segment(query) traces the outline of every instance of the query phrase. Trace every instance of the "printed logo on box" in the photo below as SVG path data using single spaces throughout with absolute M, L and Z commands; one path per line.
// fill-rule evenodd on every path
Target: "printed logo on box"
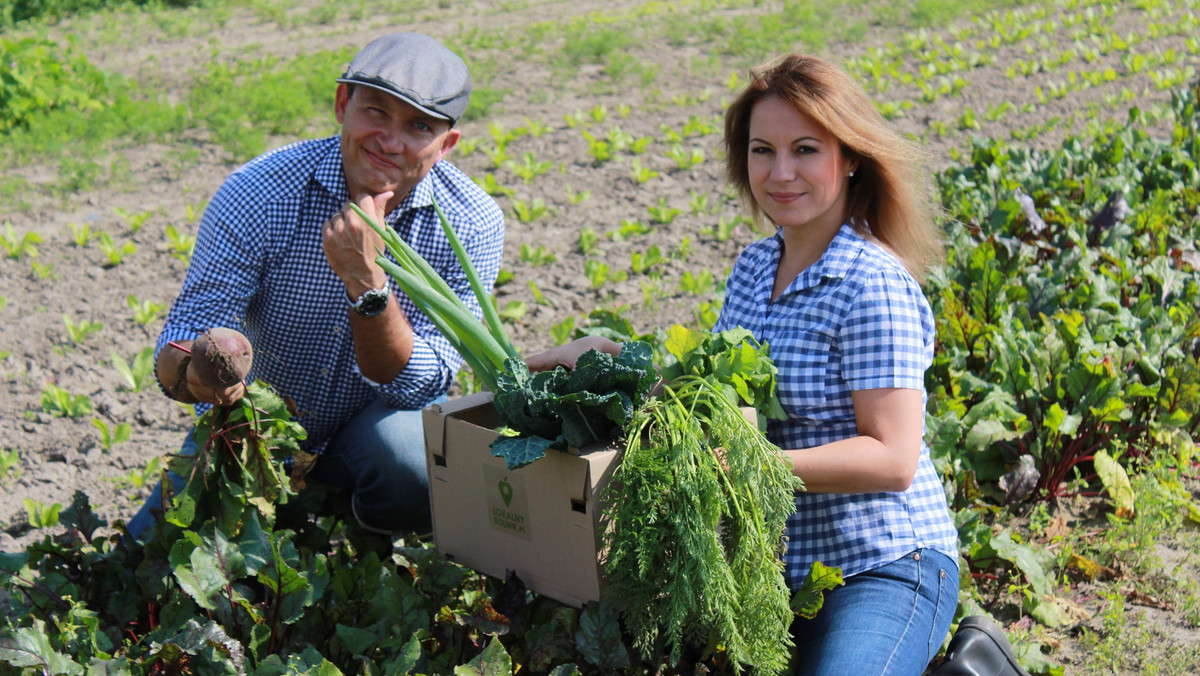
M 488 520 L 493 528 L 526 540 L 531 538 L 527 497 L 523 477 L 509 471 L 502 467 L 484 466 L 484 491 L 487 496 Z

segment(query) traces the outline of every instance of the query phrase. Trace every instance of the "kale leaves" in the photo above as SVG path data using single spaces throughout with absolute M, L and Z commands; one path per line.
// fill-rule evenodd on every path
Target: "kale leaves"
M 559 443 L 578 448 L 618 438 L 658 379 L 652 363 L 653 350 L 647 343 L 636 341 L 622 344 L 621 352 L 616 357 L 593 349 L 580 356 L 573 371 L 560 368 L 531 374 L 523 360 L 510 357 L 505 364 L 506 372 L 499 377 L 493 402 L 504 422 L 520 436 L 501 436 L 492 445 L 492 454 L 504 458 L 509 469 L 516 469 L 544 456 L 546 449 Z

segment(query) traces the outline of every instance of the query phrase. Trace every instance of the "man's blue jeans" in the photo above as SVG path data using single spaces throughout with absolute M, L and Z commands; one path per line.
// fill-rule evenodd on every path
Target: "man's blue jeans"
M 352 509 L 360 524 L 369 530 L 383 533 L 402 532 L 429 533 L 431 521 L 421 410 L 396 410 L 377 398 L 340 429 L 327 446 L 307 478 L 350 491 Z M 140 539 L 155 522 L 154 510 L 158 509 L 162 501 L 161 484 L 156 486 L 144 505 L 126 525 L 132 537 Z M 180 449 L 182 455 L 194 455 L 198 450 L 190 431 Z M 172 473 L 170 477 L 178 493 L 184 488 L 184 478 Z M 433 401 L 444 401 L 444 396 Z
M 793 674 L 807 676 L 843 676 L 847 674 L 866 676 L 920 676 L 944 643 L 957 606 L 958 588 L 958 568 L 950 558 L 935 550 L 921 549 L 881 567 L 846 578 L 845 585 L 825 593 L 824 605 L 813 620 L 798 619 L 792 625 L 792 635 L 796 644 L 797 658 Z

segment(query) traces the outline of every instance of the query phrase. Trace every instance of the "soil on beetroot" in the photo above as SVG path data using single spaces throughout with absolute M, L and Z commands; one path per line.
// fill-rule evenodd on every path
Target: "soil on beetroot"
M 479 84 L 503 95 L 484 118 L 463 124 L 463 144 L 449 159 L 477 179 L 490 174 L 514 192 L 496 197 L 508 216 L 503 267 L 513 276 L 496 290 L 499 306 L 524 302 L 525 313 L 509 324 L 515 345 L 528 354 L 554 345 L 550 328 L 571 317 L 581 326 L 594 309 L 618 309 L 641 332 L 694 321 L 718 292 L 683 288 L 682 279 L 709 274 L 719 285 L 740 249 L 760 235 L 743 223 L 720 237 L 721 227 L 742 212 L 726 190 L 717 155 L 728 77 L 749 65 L 733 58 L 724 64 L 714 46 L 694 40 L 631 47 L 640 60 L 655 65 L 653 84 L 613 86 L 600 67 L 584 64 L 567 72 L 536 59 L 527 63 L 481 47 L 472 62 L 495 64 Z M 0 258 L 0 412 L 0 451 L 16 451 L 20 458 L 0 488 L 0 551 L 15 552 L 44 535 L 28 526 L 27 503 L 69 504 L 77 490 L 86 494 L 102 518 L 128 519 L 149 489 L 135 481 L 151 459 L 176 449 L 194 419 L 190 408 L 167 401 L 151 378 L 140 391 L 129 391 L 113 365 L 114 355 L 130 363 L 137 352 L 153 344 L 164 318 L 138 323 L 131 305 L 145 301 L 169 306 L 187 269 L 164 235 L 168 226 L 194 235 L 196 214 L 237 162 L 200 130 L 179 141 L 114 146 L 95 187 L 62 198 L 54 186 L 62 169 L 57 159 L 5 168 L 9 178 L 23 180 L 30 188 L 0 204 L 0 222 L 41 237 L 37 258 Z M 50 37 L 73 36 L 93 64 L 136 78 L 178 100 L 206 64 L 197 62 L 197 53 L 224 60 L 272 55 L 287 58 L 318 44 L 323 48 L 358 46 L 389 30 L 416 30 L 449 40 L 478 30 L 515 31 L 592 14 L 625 15 L 641 4 L 631 0 L 509 3 L 517 9 L 499 10 L 490 3 L 434 3 L 402 19 L 369 18 L 328 24 L 302 20 L 322 2 L 303 0 L 281 17 L 233 8 L 221 23 L 194 16 L 191 30 L 180 31 L 130 15 L 70 19 L 48 29 Z M 890 100 L 911 100 L 914 106 L 894 123 L 903 132 L 924 136 L 934 169 L 949 164 L 952 149 L 967 147 L 969 134 L 1006 138 L 1011 128 L 1048 127 L 1030 143 L 1052 146 L 1095 114 L 1124 118 L 1125 110 L 1093 105 L 1122 88 L 1144 92 L 1137 103 L 1146 106 L 1169 99 L 1142 74 L 1089 88 L 964 132 L 956 125 L 964 110 L 987 111 L 1007 102 L 1017 110 L 1036 99 L 1035 88 L 1065 74 L 1033 73 L 1016 88 L 1005 67 L 1031 58 L 1022 45 L 994 49 L 996 61 L 971 70 L 963 93 L 922 104 L 917 89 L 897 84 L 886 93 Z M 992 608 L 1002 619 L 1058 645 L 1051 659 L 1071 671 L 1087 661 L 1083 637 L 1104 630 L 1101 617 L 1114 600 L 1084 583 L 1067 591 L 1079 608 L 1078 624 L 1052 633 L 1037 630 L 1002 598 Z M 1200 640 L 1185 609 L 1158 601 L 1163 595 L 1145 594 L 1129 602 L 1125 614 L 1151 638 L 1186 651 Z M 568 114 L 587 118 L 600 105 L 609 117 L 588 123 L 597 135 L 617 127 L 632 139 L 651 138 L 645 153 L 620 152 L 612 162 L 594 162 L 580 128 L 567 123 Z M 519 163 L 527 152 L 551 169 L 529 182 L 489 159 L 490 125 L 512 130 L 535 120 L 545 129 L 511 141 L 507 157 Z M 904 28 L 866 22 L 857 40 L 824 44 L 811 50 L 838 62 L 902 39 Z M 1194 574 L 1191 537 L 1156 547 L 1167 588 Z M 711 131 L 683 137 L 682 148 L 703 151 L 703 162 L 684 170 L 668 157 L 663 127 L 678 130 L 693 122 L 710 122 Z M 653 246 L 663 255 L 650 272 L 596 286 L 585 272 L 586 260 L 628 272 L 634 257 L 651 255 Z M 104 232 L 136 249 L 114 266 L 96 244 L 75 245 L 71 226 Z M 42 401 L 50 385 L 89 399 L 93 410 L 75 417 L 57 415 Z M 1131 4 L 1112 14 L 1111 30 L 1122 35 L 1146 32 L 1147 14 Z M 1103 529 L 1103 514 L 1090 515 L 1085 501 L 1063 510 L 1067 527 Z M 114 429 L 123 422 L 131 425 L 129 439 L 105 448 L 99 426 Z M 66 323 L 95 322 L 103 327 L 77 344 L 69 338 Z M 522 223 L 515 208 L 538 200 L 548 208 L 542 217 Z M 135 44 L 112 38 L 114 22 L 125 21 L 140 35 Z M 1152 50 L 1183 49 L 1184 36 L 1157 38 Z M 594 250 L 580 253 L 580 233 L 590 229 L 598 235 Z M 1115 53 L 1087 67 L 1122 69 Z M 634 178 L 635 162 L 658 174 L 644 183 Z M 651 208 L 678 208 L 679 214 L 654 222 Z M 926 30 L 940 35 L 972 23 L 968 20 Z M 135 233 L 126 214 L 151 213 Z M 647 226 L 641 234 L 621 233 L 631 221 Z M 757 9 L 723 10 L 724 18 L 767 10 Z M 1067 46 L 1074 38 L 1065 32 L 1051 39 Z M 838 20 L 868 21 L 856 11 Z M 935 124 L 945 125 L 945 134 L 926 133 Z

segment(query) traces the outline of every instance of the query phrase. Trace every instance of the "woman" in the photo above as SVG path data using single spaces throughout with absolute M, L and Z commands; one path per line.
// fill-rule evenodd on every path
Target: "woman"
M 785 562 L 789 585 L 799 588 L 814 561 L 841 568 L 846 584 L 828 593 L 816 618 L 794 622 L 798 674 L 920 675 L 943 644 L 958 601 L 957 534 L 923 437 L 925 401 L 924 374 L 933 357 L 934 320 L 917 279 L 941 253 L 925 181 L 914 162 L 916 148 L 889 130 L 865 92 L 842 70 L 815 58 L 789 54 L 753 72 L 751 82 L 726 111 L 727 174 L 756 220 L 772 224 L 776 233 L 745 248 L 729 277 L 723 311 L 714 330 L 742 326 L 768 345 L 778 370 L 778 393 L 789 418 L 769 423 L 768 437 L 785 452 L 808 491 L 797 494 Z M 531 358 L 531 366 L 572 365 L 574 355 L 598 342 L 594 337 Z

